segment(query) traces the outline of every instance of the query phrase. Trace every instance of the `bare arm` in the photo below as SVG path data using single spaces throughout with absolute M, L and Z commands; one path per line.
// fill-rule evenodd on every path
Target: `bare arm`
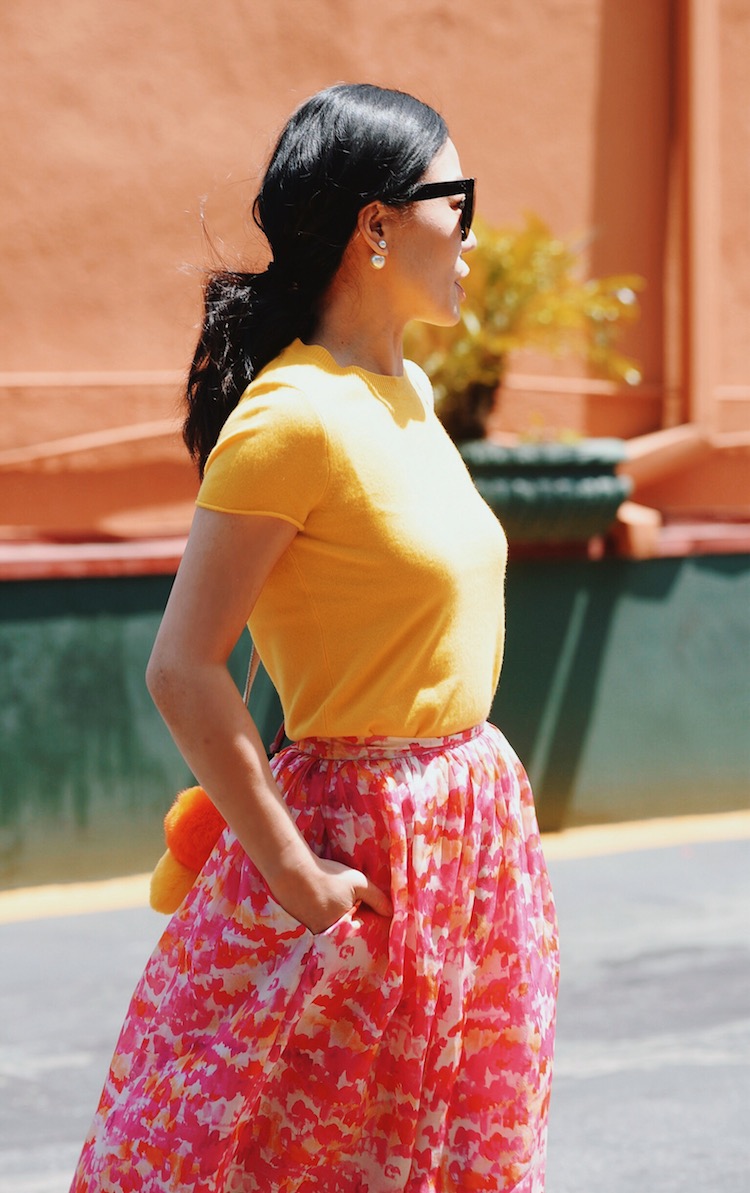
M 271 517 L 227 514 L 198 509 L 184 554 L 147 669 L 148 688 L 188 766 L 216 804 L 281 905 L 314 932 L 323 931 L 361 899 L 384 916 L 392 913 L 388 898 L 356 870 L 317 858 L 299 833 L 273 779 L 259 735 L 227 668 L 227 660 L 270 572 L 297 533 L 290 523 Z

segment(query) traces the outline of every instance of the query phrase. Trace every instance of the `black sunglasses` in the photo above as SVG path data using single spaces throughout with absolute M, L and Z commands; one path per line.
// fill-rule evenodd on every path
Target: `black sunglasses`
M 475 178 L 469 178 L 444 182 L 426 183 L 418 186 L 400 201 L 405 203 L 441 197 L 447 197 L 462 193 L 464 197 L 460 223 L 462 240 L 466 240 L 470 230 L 474 214 L 475 196 Z

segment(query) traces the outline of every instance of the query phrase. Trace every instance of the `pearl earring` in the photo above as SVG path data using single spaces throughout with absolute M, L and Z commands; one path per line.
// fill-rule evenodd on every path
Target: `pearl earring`
M 371 256 L 370 260 L 372 267 L 377 270 L 381 270 L 384 266 L 386 262 L 385 256 L 379 253 L 375 253 Z M 386 248 L 388 243 L 383 239 L 378 240 L 378 246 L 381 250 Z

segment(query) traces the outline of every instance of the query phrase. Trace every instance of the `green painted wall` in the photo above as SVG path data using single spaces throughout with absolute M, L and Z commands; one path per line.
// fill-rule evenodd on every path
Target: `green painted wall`
M 0 583 L 0 886 L 104 876 L 147 869 L 162 851 L 161 821 L 175 793 L 192 780 L 146 690 L 143 674 L 171 584 L 171 577 L 126 577 L 115 579 L 57 580 Z M 278 725 L 278 702 L 266 676 L 259 674 L 253 694 L 253 709 L 261 722 Z M 250 641 L 246 638 L 235 651 L 231 665 L 239 686 L 243 686 Z
M 576 824 L 684 813 L 705 813 L 750 806 L 750 556 L 716 556 L 638 561 L 523 562 L 510 566 L 507 589 L 508 637 L 505 664 L 492 715 L 524 761 L 533 781 L 542 826 L 553 829 Z
M 687 812 L 707 812 L 747 806 L 750 783 L 750 556 L 713 557 L 639 562 L 528 562 L 511 564 L 508 581 L 508 635 L 505 667 L 492 715 L 530 769 L 543 827 Z M 0 886 L 102 876 L 148 868 L 162 852 L 161 820 L 175 792 L 191 780 L 144 687 L 144 670 L 171 583 L 167 576 L 108 579 L 7 582 L 0 584 Z M 262 671 L 253 694 L 252 708 L 269 740 L 279 723 L 278 702 Z M 231 665 L 241 687 L 248 653 L 247 639 L 238 646 Z

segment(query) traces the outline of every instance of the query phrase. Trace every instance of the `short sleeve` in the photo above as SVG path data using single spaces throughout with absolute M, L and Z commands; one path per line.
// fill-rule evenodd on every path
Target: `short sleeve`
M 201 507 L 222 512 L 269 515 L 281 518 L 303 530 L 307 518 L 324 493 L 328 479 L 328 453 L 325 429 L 305 394 L 290 386 L 266 385 L 262 382 L 249 388 L 227 420 L 207 463 L 196 503 Z

